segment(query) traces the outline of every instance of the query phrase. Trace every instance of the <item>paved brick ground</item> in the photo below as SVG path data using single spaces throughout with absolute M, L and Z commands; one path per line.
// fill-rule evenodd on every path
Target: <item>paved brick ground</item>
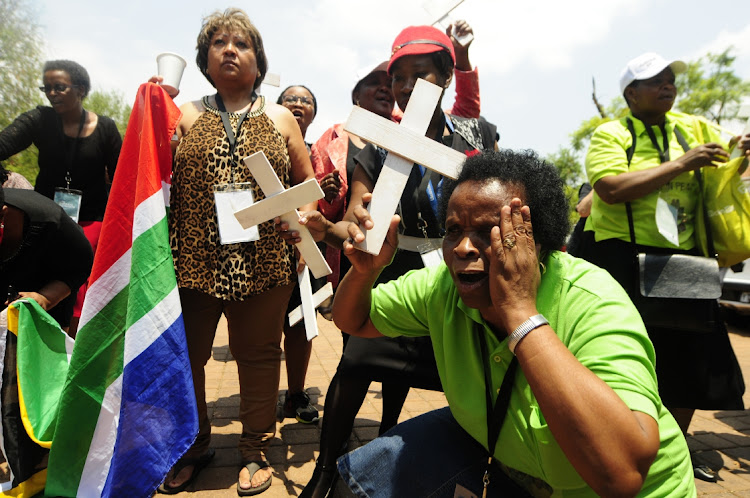
M 236 497 L 236 483 L 240 460 L 236 447 L 241 427 L 236 419 L 239 403 L 237 371 L 228 349 L 228 339 L 225 325 L 222 321 L 217 332 L 212 358 L 206 369 L 209 410 L 213 428 L 212 444 L 216 449 L 216 457 L 186 493 L 202 497 Z M 688 441 L 698 460 L 719 471 L 719 483 L 708 483 L 696 480 L 699 495 L 720 498 L 730 496 L 750 496 L 750 411 L 726 411 L 722 412 L 698 411 L 693 420 Z M 319 429 L 316 425 L 301 424 L 292 419 L 288 419 L 277 425 L 277 434 L 267 455 L 274 470 L 273 486 L 261 495 L 267 498 L 297 496 L 311 476 L 318 453 Z M 315 406 L 322 412 L 325 392 L 337 366 L 342 345 L 340 332 L 331 323 L 319 318 L 320 336 L 314 340 L 313 352 L 307 378 L 308 391 Z M 351 449 L 376 437 L 381 410 L 380 384 L 373 383 L 356 421 L 354 432 L 350 440 Z M 412 389 L 406 402 L 401 416 L 403 420 L 435 408 L 447 406 L 442 393 Z M 741 329 L 733 328 L 730 336 L 746 377 L 750 384 L 750 325 Z M 352 496 L 340 485 L 336 493 L 338 498 Z M 282 364 L 281 393 L 286 389 L 286 371 Z M 750 394 L 745 395 L 745 406 L 750 406 Z

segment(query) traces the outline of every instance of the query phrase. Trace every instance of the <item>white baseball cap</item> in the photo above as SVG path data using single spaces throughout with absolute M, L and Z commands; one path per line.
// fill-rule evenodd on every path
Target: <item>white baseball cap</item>
M 668 61 L 656 53 L 648 52 L 637 57 L 628 62 L 622 72 L 620 78 L 620 85 L 621 93 L 624 93 L 625 88 L 634 81 L 648 79 L 658 74 L 669 66 L 676 75 L 684 72 L 688 69 L 685 62 L 678 60 Z
M 354 86 L 361 81 L 374 72 L 380 71 L 387 72 L 387 67 L 389 62 L 390 61 L 386 60 L 363 67 L 356 71 L 355 76 Z

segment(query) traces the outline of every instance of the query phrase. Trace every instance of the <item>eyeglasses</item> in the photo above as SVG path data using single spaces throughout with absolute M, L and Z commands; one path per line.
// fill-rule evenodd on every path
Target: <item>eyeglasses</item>
M 49 94 L 53 92 L 58 93 L 65 93 L 68 89 L 78 87 L 78 85 L 70 85 L 58 83 L 59 84 L 39 86 L 39 90 L 45 93 L 45 94 Z
M 287 95 L 282 98 L 282 104 L 288 104 L 292 105 L 298 102 L 303 105 L 309 106 L 313 106 L 313 101 L 307 97 L 301 96 L 291 95 Z

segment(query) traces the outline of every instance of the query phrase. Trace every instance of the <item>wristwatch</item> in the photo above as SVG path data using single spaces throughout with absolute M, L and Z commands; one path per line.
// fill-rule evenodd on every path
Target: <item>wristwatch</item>
M 515 355 L 515 349 L 522 339 L 531 331 L 541 326 L 549 324 L 548 320 L 540 313 L 529 318 L 516 328 L 509 336 L 508 345 L 510 351 Z

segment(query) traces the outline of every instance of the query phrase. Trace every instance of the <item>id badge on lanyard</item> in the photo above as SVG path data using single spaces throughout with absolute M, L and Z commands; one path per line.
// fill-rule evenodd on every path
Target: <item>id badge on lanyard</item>
M 424 237 L 424 241 L 416 246 L 423 262 L 424 267 L 427 268 L 440 265 L 443 261 L 442 245 L 435 239 L 429 239 L 427 232 L 427 222 L 422 218 L 421 211 L 418 215 L 418 223 Z
M 232 128 L 221 96 L 217 93 L 215 98 L 225 130 L 229 144 L 230 178 L 230 183 L 214 185 L 213 187 L 220 241 L 222 245 L 254 241 L 259 240 L 259 231 L 257 225 L 244 230 L 235 217 L 236 212 L 246 208 L 253 204 L 252 184 L 248 182 L 242 183 L 234 183 L 234 169 L 235 165 L 234 154 L 237 138 L 241 132 L 242 125 L 258 95 L 253 92 L 250 107 L 239 117 L 236 134 Z
M 78 223 L 80 210 L 82 199 L 82 190 L 70 189 L 72 167 L 76 162 L 80 137 L 84 127 L 87 114 L 87 111 L 83 108 L 77 134 L 73 144 L 72 153 L 67 155 L 67 162 L 65 178 L 66 187 L 56 187 L 53 199 L 54 202 L 59 205 L 74 222 Z
M 59 205 L 74 222 L 78 223 L 82 197 L 82 191 L 74 189 L 60 187 L 56 187 L 54 195 L 53 201 Z
M 254 201 L 252 191 L 252 183 L 234 183 L 214 185 L 213 188 L 220 242 L 222 245 L 254 241 L 259 240 L 259 231 L 257 225 L 244 230 L 235 217 L 235 213 L 252 205 Z
M 417 248 L 422 259 L 423 263 L 426 268 L 437 266 L 443 262 L 443 256 L 442 247 L 431 240 L 427 240 L 423 243 L 418 245 Z

